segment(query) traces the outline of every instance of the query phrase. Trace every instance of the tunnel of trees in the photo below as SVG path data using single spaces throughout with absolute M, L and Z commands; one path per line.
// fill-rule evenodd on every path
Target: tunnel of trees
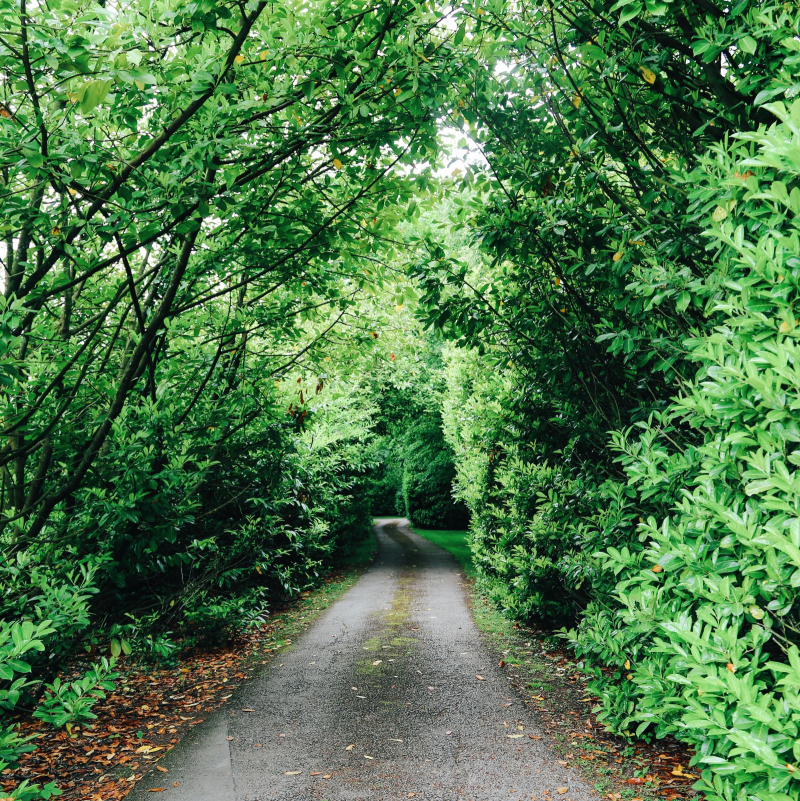
M 800 799 L 800 138 L 800 9 L 778 0 L 545 0 L 456 0 L 450 5 L 414 0 L 207 0 L 113 3 L 94 0 L 0 0 L 0 138 L 2 297 L 0 301 L 0 607 L 0 771 L 33 746 L 16 729 L 19 714 L 32 714 L 58 727 L 85 719 L 121 652 L 157 656 L 183 643 L 217 637 L 317 583 L 335 557 L 365 535 L 373 515 L 408 515 L 419 527 L 468 528 L 482 587 L 509 616 L 562 632 L 592 677 L 605 725 L 620 733 L 677 737 L 696 747 L 701 791 L 716 801 Z M 79 685 L 53 684 L 64 663 L 89 646 L 94 656 Z M 34 800 L 43 792 L 30 785 L 11 797 Z

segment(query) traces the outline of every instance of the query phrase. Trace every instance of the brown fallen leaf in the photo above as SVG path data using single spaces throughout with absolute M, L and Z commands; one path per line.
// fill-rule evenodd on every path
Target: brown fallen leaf
M 347 751 L 352 751 L 354 747 L 354 744 L 350 744 L 344 749 Z
M 510 734 L 505 736 L 508 738 L 514 739 L 518 738 L 522 738 L 526 735 L 522 734 Z
M 252 713 L 257 711 L 256 710 L 252 708 L 242 708 L 242 711 L 244 712 L 248 712 Z
M 288 771 L 284 772 L 284 775 L 291 776 L 298 775 L 302 772 L 300 771 Z
M 311 773 L 310 771 L 310 776 L 315 776 L 322 775 L 322 772 L 320 771 L 312 771 Z
M 332 776 L 332 774 L 328 773 L 329 774 L 325 774 L 321 777 L 324 779 L 330 779 Z
M 174 787 L 177 787 L 179 784 L 178 780 L 177 782 L 176 780 L 173 784 Z
M 568 792 L 569 788 L 567 787 L 559 787 L 555 789 L 557 793 L 562 795 Z
M 226 739 L 227 741 L 231 741 L 235 738 L 232 736 L 227 736 Z
M 476 674 L 475 678 L 480 681 L 483 681 L 484 679 L 484 677 L 480 675 Z
M 166 791 L 167 788 L 149 788 L 148 792 L 162 792 Z
M 168 770 L 167 768 L 160 765 L 157 765 L 156 768 L 159 772 L 163 772 L 164 773 L 168 772 Z
M 528 736 L 529 738 L 534 740 L 538 740 L 542 739 L 542 737 L 538 735 L 531 735 L 529 734 Z
M 263 747 L 261 743 L 254 743 L 253 747 L 256 748 L 261 748 Z

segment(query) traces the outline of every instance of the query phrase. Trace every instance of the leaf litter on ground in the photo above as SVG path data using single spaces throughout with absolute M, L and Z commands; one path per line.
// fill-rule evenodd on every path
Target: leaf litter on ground
M 23 781 L 42 784 L 54 781 L 62 791 L 61 801 L 119 801 L 129 793 L 134 784 L 154 767 L 161 774 L 168 770 L 154 763 L 168 752 L 194 726 L 199 724 L 230 699 L 235 689 L 275 656 L 294 634 L 309 625 L 317 614 L 333 602 L 341 590 L 351 585 L 364 568 L 334 570 L 318 589 L 308 592 L 259 627 L 237 633 L 226 646 L 186 651 L 177 665 L 161 666 L 126 659 L 119 663 L 120 676 L 113 691 L 93 708 L 98 717 L 91 725 L 73 726 L 71 736 L 64 730 L 55 730 L 44 722 L 30 718 L 19 718 L 20 734 L 36 738 L 37 750 L 23 756 L 17 769 L 6 769 L 0 776 L 0 788 L 8 794 Z M 80 676 L 85 666 L 76 663 L 61 679 L 72 680 Z M 168 788 L 147 788 L 152 792 L 163 792 Z

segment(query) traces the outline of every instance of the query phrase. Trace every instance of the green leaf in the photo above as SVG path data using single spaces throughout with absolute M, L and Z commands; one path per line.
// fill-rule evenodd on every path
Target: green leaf
M 619 24 L 622 25 L 637 17 L 642 13 L 643 7 L 642 2 L 631 2 L 620 14 Z
M 23 153 L 30 165 L 36 168 L 41 168 L 44 163 L 44 157 L 40 151 L 29 148 L 23 146 Z
M 738 44 L 742 51 L 749 54 L 755 54 L 759 43 L 751 36 L 745 35 L 738 40 Z
M 85 87 L 83 93 L 83 97 L 80 103 L 80 109 L 83 114 L 87 114 L 94 110 L 105 98 L 113 84 L 113 80 L 98 80 L 88 83 Z

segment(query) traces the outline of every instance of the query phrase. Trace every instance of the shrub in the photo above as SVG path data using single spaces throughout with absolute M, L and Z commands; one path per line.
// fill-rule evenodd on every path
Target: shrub
M 452 497 L 452 485 L 455 475 L 452 454 L 443 437 L 440 420 L 433 416 L 427 416 L 410 423 L 403 444 L 402 496 L 406 514 L 414 525 L 434 529 L 462 529 L 468 525 L 468 514 L 466 506 Z
M 728 281 L 710 310 L 724 317 L 715 328 L 686 342 L 698 373 L 661 419 L 615 441 L 630 484 L 641 499 L 675 481 L 683 490 L 665 518 L 650 517 L 639 525 L 640 551 L 608 548 L 599 555 L 603 566 L 619 577 L 613 611 L 596 602 L 572 638 L 577 649 L 598 667 L 594 688 L 603 697 L 603 718 L 619 730 L 653 728 L 659 737 L 670 732 L 697 745 L 702 789 L 712 801 L 756 798 L 768 801 L 798 797 L 800 650 L 800 485 L 796 468 L 800 463 L 797 388 L 800 384 L 799 324 L 794 312 L 800 298 L 800 171 L 800 102 L 768 106 L 781 123 L 739 137 L 730 148 L 718 147 L 705 163 L 692 196 L 698 208 L 714 220 L 707 232 Z M 669 432 L 682 425 L 699 433 L 697 445 L 675 451 Z M 616 668 L 612 681 L 600 675 L 601 664 Z M 659 446 L 635 446 L 648 439 Z

